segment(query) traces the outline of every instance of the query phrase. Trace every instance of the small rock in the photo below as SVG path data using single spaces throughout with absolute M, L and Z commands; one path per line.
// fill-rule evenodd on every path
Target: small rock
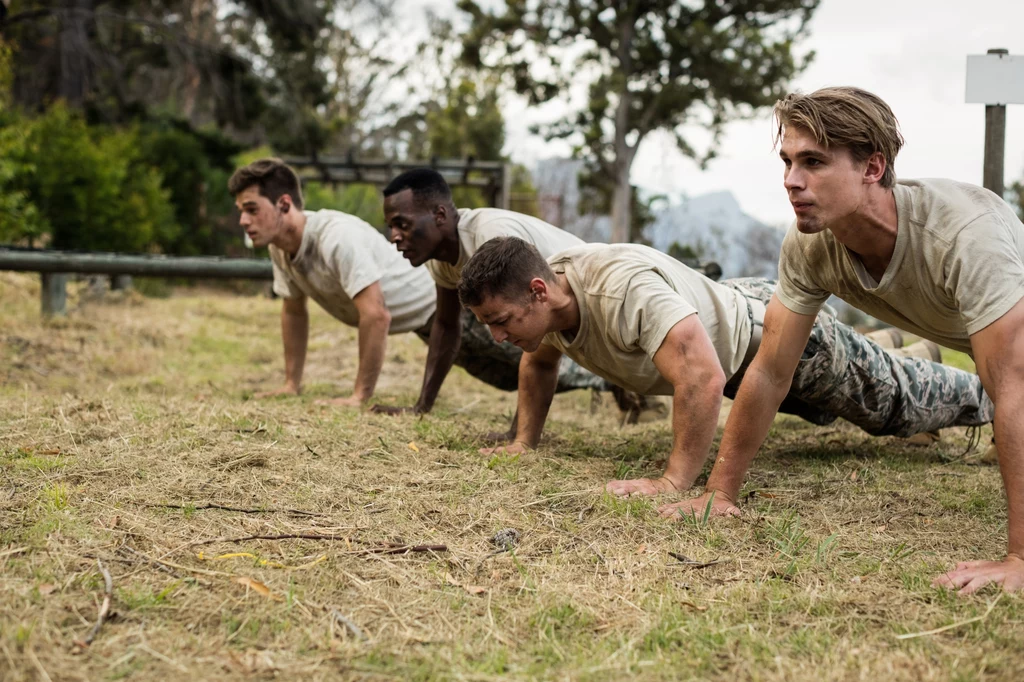
M 520 532 L 513 528 L 506 528 L 498 532 L 491 538 L 491 542 L 501 550 L 506 551 L 518 544 L 520 537 Z

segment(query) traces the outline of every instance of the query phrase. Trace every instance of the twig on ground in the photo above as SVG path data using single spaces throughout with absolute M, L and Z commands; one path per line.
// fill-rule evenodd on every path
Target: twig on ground
M 27 551 L 31 548 L 27 546 L 16 548 L 0 551 L 0 558 L 17 554 Z
M 985 613 L 979 616 L 945 626 L 926 631 L 897 635 L 895 639 L 902 640 L 937 634 L 966 625 L 986 619 L 990 614 L 1003 595 L 1005 593 L 1000 593 L 989 605 Z
M 96 622 L 84 640 L 74 642 L 83 649 L 91 645 L 108 616 L 110 609 L 113 587 L 112 578 L 109 572 L 105 567 L 100 559 L 97 559 L 98 567 L 104 578 L 105 591 L 104 592 L 104 598 Z
M 317 452 L 311 447 L 307 444 L 303 442 L 304 447 L 316 458 L 321 458 L 321 455 Z
M 365 633 L 351 620 L 335 609 L 331 609 L 332 618 L 346 627 L 360 640 L 364 640 L 368 639 Z
M 320 513 L 294 509 L 287 509 L 267 508 L 263 509 L 255 508 L 240 508 L 210 503 L 199 505 L 184 505 L 134 502 L 132 503 L 140 506 L 152 508 L 166 508 L 171 509 L 194 510 L 214 509 L 244 513 L 283 513 L 306 516 L 323 516 Z
M 226 577 L 231 577 L 234 575 L 229 573 L 185 566 L 162 559 L 155 559 L 143 553 L 125 546 L 124 548 L 141 557 L 157 565 L 174 568 L 188 572 L 211 576 Z
M 305 533 L 292 533 L 294 534 L 252 535 L 232 538 L 222 537 L 192 542 L 187 546 L 195 546 L 219 543 L 237 543 L 252 540 L 273 540 L 304 539 L 322 541 L 340 541 L 348 543 L 368 544 L 365 540 L 339 535 L 328 535 Z M 396 543 L 387 543 L 382 545 L 354 551 L 353 554 L 402 554 L 411 552 L 448 551 L 447 545 L 412 545 Z
M 681 565 L 690 568 L 700 569 L 723 563 L 727 563 L 731 559 L 718 559 L 707 562 L 702 562 L 696 561 L 682 554 L 670 551 L 667 552 L 672 557 L 678 560 L 681 564 L 671 564 L 674 565 Z

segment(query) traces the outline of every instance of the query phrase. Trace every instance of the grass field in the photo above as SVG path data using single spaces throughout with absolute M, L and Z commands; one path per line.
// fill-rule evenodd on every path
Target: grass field
M 282 381 L 277 302 L 203 290 L 181 290 L 162 300 L 132 295 L 91 303 L 75 298 L 69 318 L 46 324 L 39 319 L 36 278 L 0 272 L 0 354 L 0 680 L 226 679 L 577 680 L 1024 680 L 1024 598 L 988 589 L 967 599 L 930 587 L 931 577 L 959 560 L 1001 557 L 1007 531 L 999 470 L 964 455 L 965 433 L 951 429 L 931 448 L 916 448 L 892 438 L 871 439 L 845 423 L 819 428 L 781 417 L 744 488 L 745 514 L 739 519 L 661 521 L 651 500 L 616 500 L 600 492 L 608 478 L 658 473 L 672 440 L 667 420 L 621 428 L 612 401 L 581 392 L 558 396 L 542 447 L 521 457 L 479 455 L 476 435 L 506 425 L 515 400 L 455 370 L 431 416 L 395 418 L 315 406 L 315 398 L 348 393 L 356 368 L 355 333 L 314 310 L 304 396 L 263 402 L 249 397 Z M 391 338 L 378 396 L 384 403 L 410 403 L 418 390 L 426 346 L 410 335 Z M 85 647 L 106 590 L 99 562 L 111 574 L 111 616 Z M 498 553 L 490 538 L 507 527 L 521 534 L 512 551 Z M 335 539 L 246 539 L 255 535 L 318 535 Z M 447 548 L 403 553 L 369 551 L 410 545 Z

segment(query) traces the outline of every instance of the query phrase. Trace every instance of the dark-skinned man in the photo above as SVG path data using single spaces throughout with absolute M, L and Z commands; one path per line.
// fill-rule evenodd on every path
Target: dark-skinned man
M 428 355 L 419 399 L 413 407 L 374 406 L 374 410 L 394 414 L 406 411 L 429 412 L 453 363 L 461 366 L 478 379 L 503 390 L 514 390 L 518 384 L 518 367 L 522 349 L 512 344 L 499 344 L 471 315 L 463 313 L 456 290 L 462 269 L 477 250 L 490 239 L 501 236 L 516 236 L 532 244 L 543 254 L 549 255 L 584 243 L 573 235 L 534 217 L 495 208 L 456 209 L 450 189 L 442 176 L 433 169 L 412 169 L 396 177 L 384 190 L 384 212 L 391 239 L 401 254 L 414 266 L 425 265 L 436 285 L 437 310 L 428 338 Z M 614 391 L 621 408 L 628 399 L 622 391 L 566 358 L 559 368 L 556 391 L 588 388 Z M 490 433 L 491 438 L 508 439 L 514 435 L 515 421 L 508 434 Z

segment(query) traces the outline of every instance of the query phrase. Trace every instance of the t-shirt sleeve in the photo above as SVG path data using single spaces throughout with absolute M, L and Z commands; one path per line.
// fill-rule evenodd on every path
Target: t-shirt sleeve
M 775 294 L 787 309 L 802 315 L 816 315 L 831 294 L 813 282 L 813 267 L 822 267 L 821 263 L 812 263 L 805 253 L 797 231 L 794 227 L 787 232 L 780 252 L 778 285 Z
M 1020 225 L 1008 225 L 1005 218 L 995 213 L 988 213 L 979 217 L 961 230 L 951 248 L 948 257 L 947 291 L 956 303 L 968 334 L 973 334 L 985 328 L 1000 318 L 1024 297 L 1024 263 Z
M 646 271 L 631 278 L 621 305 L 621 318 L 618 324 L 623 351 L 630 352 L 640 348 L 653 360 L 669 332 L 678 322 L 698 312 L 694 305 L 673 289 L 661 275 L 654 271 Z
M 350 299 L 354 299 L 363 289 L 381 279 L 383 274 L 371 248 L 357 239 L 353 240 L 335 239 L 329 246 L 330 257 L 326 260 L 340 283 L 345 293 Z

